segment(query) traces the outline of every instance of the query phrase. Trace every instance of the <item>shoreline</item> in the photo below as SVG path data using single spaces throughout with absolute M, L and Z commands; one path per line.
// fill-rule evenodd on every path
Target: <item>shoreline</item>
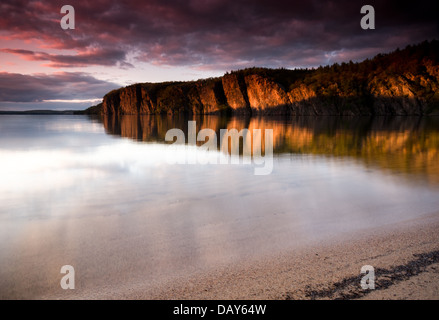
M 439 299 L 439 213 L 434 214 L 392 225 L 386 225 L 374 230 L 361 231 L 355 237 L 348 235 L 335 236 L 332 240 L 319 241 L 290 251 L 255 257 L 247 260 L 224 264 L 213 269 L 205 270 L 193 270 L 188 274 L 171 275 L 164 279 L 126 282 L 117 287 L 103 287 L 98 290 L 90 290 L 59 295 L 47 294 L 35 299 L 60 299 L 175 300 L 276 300 L 349 299 L 398 300 Z M 363 276 L 359 271 L 363 265 L 372 265 L 375 269 L 375 290 L 362 290 L 359 282 Z M 121 280 L 127 275 L 119 274 Z
M 106 298 L 124 299 L 197 300 L 233 300 L 242 299 L 246 300 L 359 299 L 439 299 L 439 235 L 437 231 L 439 227 L 439 213 L 428 217 L 398 224 L 390 227 L 386 226 L 372 232 L 362 232 L 354 239 L 344 236 L 329 242 L 311 245 L 295 251 L 236 264 L 175 281 L 152 288 L 135 289 Z M 375 290 L 363 290 L 360 286 L 361 275 L 360 270 L 363 265 L 372 265 L 375 269 Z
M 200 268 L 180 268 L 178 259 L 174 261 L 173 271 L 154 275 L 145 270 L 139 274 L 133 274 L 126 268 L 102 269 L 97 279 L 82 268 L 101 259 L 88 261 L 86 265 L 79 265 L 77 282 L 78 288 L 66 291 L 59 288 L 59 268 L 54 269 L 49 273 L 39 273 L 46 278 L 34 279 L 29 275 L 25 278 L 20 278 L 21 285 L 14 288 L 9 293 L 3 292 L 3 299 L 86 299 L 99 300 L 103 299 L 180 300 L 300 300 L 325 299 L 439 299 L 439 217 L 439 212 L 393 224 L 388 224 L 372 229 L 364 229 L 355 233 L 335 234 L 331 237 L 303 243 L 295 243 L 292 247 L 270 252 L 256 250 L 237 260 L 229 261 L 218 261 L 210 267 Z M 360 281 L 363 276 L 360 271 L 364 265 L 372 265 L 375 270 L 375 289 L 363 291 L 360 286 Z M 42 288 L 30 295 L 26 291 L 45 282 L 50 284 L 46 289 Z M 52 261 L 49 264 L 61 265 Z M 86 273 L 86 278 L 80 275 Z M 88 272 L 95 272 L 93 268 Z

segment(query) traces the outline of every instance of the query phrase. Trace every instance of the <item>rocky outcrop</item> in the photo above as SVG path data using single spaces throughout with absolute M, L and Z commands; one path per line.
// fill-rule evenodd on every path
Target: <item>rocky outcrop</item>
M 253 113 L 274 114 L 286 114 L 289 112 L 290 100 L 285 90 L 276 82 L 268 78 L 263 77 L 257 74 L 253 74 L 245 77 L 245 82 L 247 89 L 247 93 L 249 104 Z
M 418 115 L 439 113 L 439 41 L 432 41 L 386 55 L 379 55 L 373 59 L 358 63 L 345 64 L 311 70 L 294 70 L 253 68 L 229 73 L 221 77 L 189 82 L 147 83 L 133 85 L 110 92 L 105 96 L 101 107 L 94 107 L 93 112 L 97 110 L 102 114 L 175 114 L 179 113 L 198 114 L 233 113 L 277 115 L 281 114 L 304 115 Z
M 373 115 L 374 113 L 367 100 L 366 97 L 359 98 L 361 97 L 350 95 L 344 95 L 340 91 L 337 84 L 333 84 L 330 89 L 334 93 L 330 95 L 322 95 L 317 93 L 312 89 L 307 86 L 303 85 L 293 89 L 288 93 L 291 103 L 291 113 L 294 115 L 303 115 L 312 116 L 316 115 L 321 116 L 340 115 L 344 116 L 361 115 Z
M 418 99 L 412 91 L 410 85 L 407 80 L 400 76 L 394 77 L 383 80 L 376 77 L 373 78 L 369 85 L 370 92 L 373 96 L 373 108 L 378 114 L 413 115 L 419 115 L 423 114 L 422 105 L 420 99 Z
M 239 79 L 237 74 L 227 74 L 222 77 L 222 84 L 227 101 L 228 104 L 235 113 L 251 113 L 251 110 L 246 90 L 243 79 Z
M 208 114 L 221 112 L 223 110 L 227 107 L 225 100 L 224 93 L 223 89 L 219 80 L 217 81 L 198 82 L 197 85 L 198 93 L 202 107 L 201 109 L 196 111 L 202 111 L 200 112 L 193 112 L 196 113 L 201 113 Z
M 315 91 L 302 84 L 298 87 L 291 90 L 288 94 L 291 104 L 292 113 L 296 115 L 309 115 L 322 114 L 319 107 L 318 108 L 319 103 L 317 103 L 317 96 Z
M 181 83 L 162 83 L 156 84 L 150 83 L 133 85 L 113 91 L 104 96 L 100 113 L 103 114 L 116 114 L 120 115 L 137 114 L 175 114 L 179 113 L 208 114 L 221 112 L 229 108 L 226 101 L 220 80 L 205 81 Z

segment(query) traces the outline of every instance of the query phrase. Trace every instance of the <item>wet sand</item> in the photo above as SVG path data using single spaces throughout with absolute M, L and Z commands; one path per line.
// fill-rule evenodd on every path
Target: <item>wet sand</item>
M 154 299 L 325 299 L 439 299 L 439 219 L 437 214 L 424 219 L 420 219 L 355 235 L 355 239 L 347 237 L 303 248 L 300 250 L 245 263 L 166 285 L 153 291 L 135 292 L 124 296 L 128 298 Z M 360 270 L 363 265 L 372 265 L 375 269 L 375 290 L 363 290 L 360 286 L 361 277 Z
M 124 284 L 116 288 L 102 288 L 98 291 L 84 291 L 80 294 L 66 293 L 45 295 L 39 298 L 58 299 L 180 299 L 274 299 L 278 300 L 289 299 L 439 299 L 439 222 L 439 213 L 422 218 L 393 225 L 360 232 L 354 236 L 348 235 L 302 247 L 292 251 L 258 257 L 208 270 L 195 271 L 189 274 L 159 279 L 156 283 L 149 281 Z M 363 265 L 372 265 L 375 269 L 375 290 L 363 290 L 360 286 L 361 275 L 360 270 Z M 121 280 L 125 276 L 120 274 Z

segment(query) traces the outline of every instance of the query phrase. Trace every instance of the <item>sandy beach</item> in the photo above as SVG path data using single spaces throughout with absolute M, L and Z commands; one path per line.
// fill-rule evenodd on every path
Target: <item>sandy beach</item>
M 265 256 L 183 276 L 162 278 L 154 284 L 150 281 L 131 283 L 126 283 L 116 288 L 102 288 L 98 291 L 81 291 L 44 295 L 38 298 L 49 299 L 201 299 L 273 299 L 277 300 L 302 299 L 439 299 L 439 213 L 428 217 L 358 233 L 355 237 L 349 235 L 299 248 L 293 252 Z M 363 290 L 360 286 L 361 275 L 360 270 L 363 265 L 372 265 L 375 269 L 375 290 Z M 118 276 L 123 280 L 124 274 Z
M 153 291 L 136 292 L 125 296 L 127 298 L 154 299 L 290 299 L 371 299 L 375 300 L 388 299 L 439 299 L 439 236 L 437 232 L 439 225 L 439 216 L 436 214 L 431 217 L 359 234 L 353 239 L 344 238 L 303 248 L 297 251 L 253 261 L 175 283 L 166 285 Z M 362 290 L 360 284 L 360 268 L 367 264 L 375 267 L 375 290 Z

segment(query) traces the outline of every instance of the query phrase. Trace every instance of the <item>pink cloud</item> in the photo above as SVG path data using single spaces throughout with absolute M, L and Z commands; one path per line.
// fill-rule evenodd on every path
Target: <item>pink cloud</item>
M 364 2 L 357 0 L 326 1 L 260 0 L 208 0 L 175 1 L 169 0 L 129 1 L 101 0 L 73 3 L 76 14 L 76 30 L 62 30 L 59 25 L 61 3 L 55 0 L 43 1 L 3 0 L 0 6 L 1 12 L 7 13 L 0 16 L 1 35 L 9 52 L 19 54 L 26 59 L 48 61 L 48 66 L 59 67 L 98 65 L 109 66 L 128 66 L 127 54 L 137 54 L 137 61 L 145 61 L 155 65 L 180 66 L 190 66 L 215 69 L 220 66 L 232 69 L 241 66 L 246 61 L 262 66 L 316 66 L 326 63 L 326 52 L 349 52 L 349 59 L 356 60 L 364 57 L 364 51 L 370 49 L 371 54 L 386 51 L 437 36 L 437 21 L 435 4 L 426 0 L 419 0 L 415 5 L 408 7 L 396 0 L 371 1 L 380 17 L 377 32 L 366 32 L 359 27 L 360 9 Z M 39 39 L 40 45 L 31 53 L 14 51 L 14 47 L 7 47 L 7 39 Z M 62 55 L 52 53 L 53 49 L 75 50 L 78 55 Z M 304 52 L 314 55 L 304 57 Z

